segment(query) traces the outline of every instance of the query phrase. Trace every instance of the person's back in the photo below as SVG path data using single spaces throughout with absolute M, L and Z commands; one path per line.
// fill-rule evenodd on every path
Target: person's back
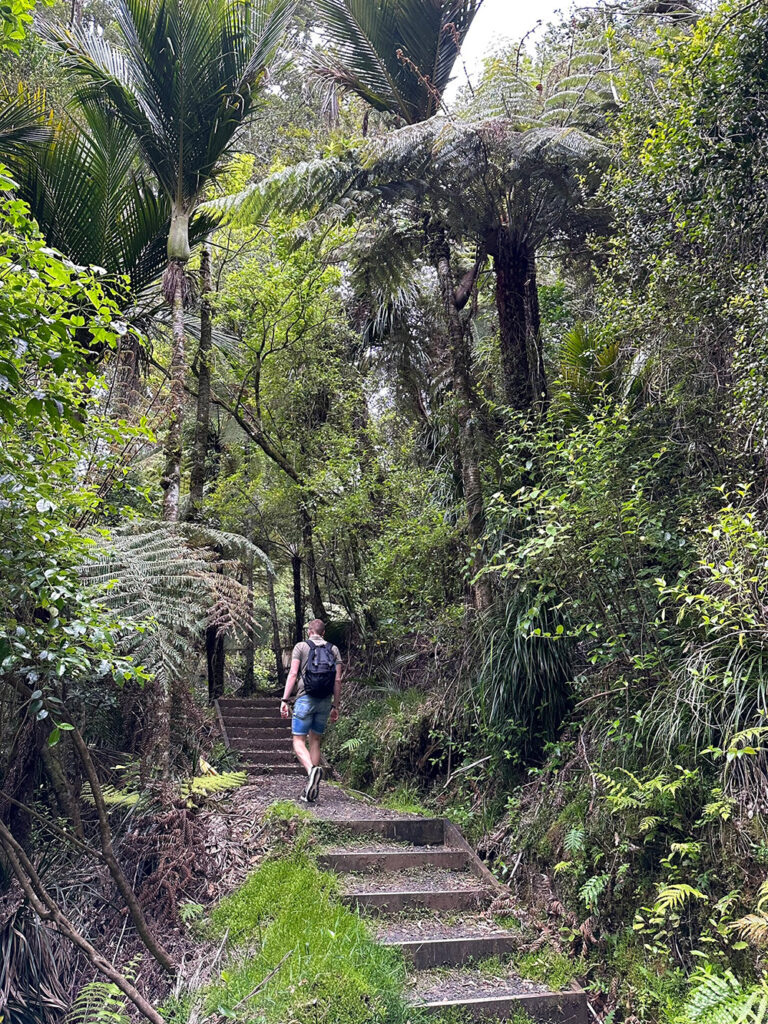
M 313 620 L 308 627 L 308 640 L 297 643 L 292 651 L 291 666 L 281 702 L 281 715 L 287 718 L 289 714 L 288 700 L 296 687 L 296 698 L 293 709 L 292 726 L 294 752 L 308 774 L 308 782 L 302 798 L 310 802 L 316 800 L 323 771 L 320 762 L 322 737 L 325 732 L 329 717 L 332 723 L 337 720 L 341 685 L 342 663 L 340 649 L 324 640 L 325 624 L 320 620 Z

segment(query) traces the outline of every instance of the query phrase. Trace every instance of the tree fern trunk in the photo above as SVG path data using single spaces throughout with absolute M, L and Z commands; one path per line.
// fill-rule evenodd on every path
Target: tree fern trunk
M 201 251 L 200 284 L 202 295 L 200 313 L 200 337 L 198 367 L 198 388 L 197 411 L 191 462 L 190 483 L 190 518 L 195 519 L 199 517 L 203 499 L 203 493 L 206 476 L 206 463 L 208 451 L 210 416 L 210 403 L 212 335 L 212 310 L 209 296 L 212 288 L 211 263 L 210 247 L 206 246 Z
M 183 310 L 184 269 L 183 264 L 177 263 L 169 268 L 173 277 L 172 323 L 173 343 L 170 378 L 170 391 L 167 405 L 168 413 L 168 422 L 165 451 L 166 461 L 164 474 L 161 482 L 164 490 L 163 517 L 166 521 L 175 522 L 179 520 L 181 463 L 181 433 L 183 410 L 186 361 Z
M 465 507 L 467 516 L 467 533 L 469 545 L 473 550 L 473 569 L 479 568 L 477 547 L 481 542 L 485 527 L 484 504 L 477 432 L 477 417 L 471 369 L 471 357 L 468 335 L 455 299 L 456 289 L 450 258 L 450 251 L 445 241 L 436 246 L 436 266 L 448 328 L 453 397 L 455 403 Z M 492 599 L 489 582 L 482 580 L 473 587 L 474 603 L 479 610 L 490 606 Z
M 526 301 L 526 281 L 530 270 L 526 246 L 515 243 L 506 227 L 496 231 L 495 244 L 492 251 L 496 281 L 496 301 L 500 333 L 500 350 L 505 400 L 515 410 L 529 410 L 533 403 L 533 392 L 528 352 L 528 305 Z

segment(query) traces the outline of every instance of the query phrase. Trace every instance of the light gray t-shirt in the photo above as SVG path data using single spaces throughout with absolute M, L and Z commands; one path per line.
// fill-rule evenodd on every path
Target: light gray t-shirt
M 291 658 L 292 661 L 296 660 L 300 660 L 300 666 L 299 673 L 295 695 L 297 699 L 305 693 L 304 676 L 309 657 L 310 649 L 309 645 L 306 641 L 302 641 L 294 646 Z M 336 665 L 339 666 L 342 662 L 340 651 L 335 645 L 331 645 L 331 649 Z M 328 642 L 323 639 L 313 635 L 312 642 L 318 646 L 323 646 Z

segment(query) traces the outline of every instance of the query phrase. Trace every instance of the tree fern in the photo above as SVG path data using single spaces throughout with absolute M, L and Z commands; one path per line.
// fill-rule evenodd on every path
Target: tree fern
M 247 633 L 251 628 L 246 587 L 236 578 L 240 565 L 238 559 L 252 553 L 269 564 L 264 554 L 244 538 L 211 530 L 195 525 L 139 522 L 94 538 L 91 560 L 82 567 L 82 573 L 104 605 L 118 614 L 126 625 L 121 636 L 122 649 L 167 687 L 172 679 L 184 677 L 191 642 L 200 639 L 207 627 L 213 625 L 224 631 Z M 213 550 L 213 546 L 231 557 L 223 557 Z

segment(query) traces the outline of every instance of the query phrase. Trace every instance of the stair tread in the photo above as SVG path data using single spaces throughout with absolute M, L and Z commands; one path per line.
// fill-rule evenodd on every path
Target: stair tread
M 350 895 L 440 892 L 453 891 L 488 891 L 487 887 L 482 885 L 476 876 L 466 871 L 429 867 L 393 871 L 382 871 L 373 876 L 351 872 L 342 875 L 345 894 Z
M 377 938 L 386 944 L 399 944 L 405 942 L 433 942 L 462 940 L 509 939 L 511 943 L 519 943 L 519 931 L 504 928 L 486 916 L 478 914 L 447 915 L 421 915 L 417 918 L 404 918 L 381 923 L 376 929 Z
M 511 964 L 500 968 L 496 959 L 493 972 L 478 967 L 437 968 L 415 971 L 409 976 L 408 997 L 410 1002 L 420 1004 L 445 1003 L 463 1003 L 474 1000 L 503 999 L 512 997 L 545 995 L 552 991 L 545 985 L 522 978 Z

